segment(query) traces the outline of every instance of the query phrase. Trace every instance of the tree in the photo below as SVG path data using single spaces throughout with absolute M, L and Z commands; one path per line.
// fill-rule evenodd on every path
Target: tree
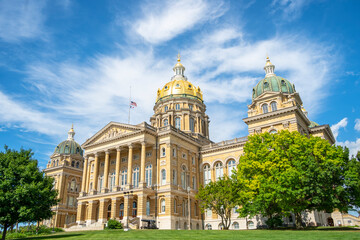
M 221 217 L 221 223 L 225 230 L 229 229 L 231 222 L 231 213 L 232 209 L 236 206 L 235 199 L 236 193 L 236 189 L 234 184 L 232 180 L 226 177 L 213 182 L 208 183 L 205 187 L 201 186 L 198 193 L 196 197 L 200 200 L 200 205 L 202 212 L 208 209 L 214 211 L 217 215 Z
M 45 176 L 39 169 L 36 160 L 32 158 L 33 154 L 31 150 L 27 150 L 21 149 L 20 151 L 12 150 L 5 146 L 5 151 L 0 153 L 0 223 L 3 227 L 3 232 L 2 239 L 5 240 L 7 229 L 18 222 L 33 221 L 39 221 L 48 218 L 52 215 L 51 206 L 56 205 L 58 201 L 57 196 L 57 190 L 52 190 L 53 186 L 53 179 Z
M 328 141 L 317 137 L 309 136 L 304 136 L 297 132 L 282 131 L 276 134 L 265 133 L 257 135 L 250 136 L 244 147 L 245 154 L 240 158 L 237 175 L 237 180 L 242 187 L 242 190 L 248 197 L 242 207 L 239 211 L 241 216 L 252 215 L 260 213 L 268 217 L 269 219 L 275 216 L 287 214 L 291 212 L 295 214 L 296 225 L 297 229 L 302 227 L 302 212 L 316 210 L 330 212 L 337 208 L 343 211 L 347 210 L 349 206 L 349 197 L 350 193 L 345 185 L 345 177 L 347 173 L 349 165 L 348 151 L 339 146 L 331 146 Z M 349 179 L 354 179 L 354 177 L 349 176 Z

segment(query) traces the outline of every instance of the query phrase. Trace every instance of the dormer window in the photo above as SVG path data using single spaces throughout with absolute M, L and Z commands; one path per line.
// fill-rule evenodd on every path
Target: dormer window
M 176 84 L 176 88 L 180 88 L 180 84 Z
M 268 82 L 264 82 L 264 90 L 269 90 L 269 83 Z
M 282 86 L 286 86 L 285 80 L 281 80 L 281 84 Z
M 191 88 L 193 86 L 189 84 L 188 87 Z
M 168 90 L 168 86 L 165 86 L 165 90 Z

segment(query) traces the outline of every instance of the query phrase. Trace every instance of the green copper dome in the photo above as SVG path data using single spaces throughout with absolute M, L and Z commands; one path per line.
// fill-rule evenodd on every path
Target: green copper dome
M 278 76 L 274 73 L 275 65 L 273 65 L 270 61 L 269 57 L 266 58 L 266 63 L 264 69 L 266 74 L 264 79 L 261 80 L 253 89 L 252 99 L 254 99 L 259 96 L 263 93 L 268 91 L 271 92 L 277 92 L 288 93 L 290 94 L 296 92 L 294 84 L 291 84 L 288 80 Z
M 319 124 L 313 121 L 309 121 L 312 123 L 309 125 L 310 128 L 318 126 L 321 126 Z
M 55 149 L 54 153 L 63 154 L 80 154 L 81 156 L 83 155 L 83 151 L 80 145 L 74 139 L 75 132 L 74 131 L 73 126 L 68 133 L 68 139 L 64 141 L 57 145 L 57 146 Z
M 279 92 L 288 93 L 290 94 L 295 92 L 295 86 L 288 81 L 288 80 L 278 76 L 274 75 L 266 77 L 259 82 L 253 89 L 253 93 L 252 97 L 253 99 L 259 96 L 263 93 L 267 91 L 274 92 Z

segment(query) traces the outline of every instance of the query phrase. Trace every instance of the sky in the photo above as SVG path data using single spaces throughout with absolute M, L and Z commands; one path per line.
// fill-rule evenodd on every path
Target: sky
M 170 81 L 178 52 L 186 69 L 185 74 L 190 82 L 202 89 L 210 121 L 210 139 L 216 142 L 248 135 L 247 127 L 242 119 L 247 117 L 247 105 L 251 103 L 252 88 L 265 76 L 263 68 L 267 53 L 276 67 L 275 73 L 295 84 L 311 120 L 321 124 L 330 124 L 336 139 L 336 144 L 349 147 L 352 155 L 360 149 L 360 22 L 358 16 L 360 9 L 360 1 L 290 0 L 269 0 L 257 1 L 243 0 L 121 1 L 69 0 L 37 1 L 17 0 L 0 0 L 0 145 L 16 149 L 22 148 L 33 150 L 41 168 L 45 167 L 57 144 L 66 139 L 72 122 L 76 133 L 75 140 L 81 144 L 111 121 L 127 123 L 131 85 L 131 98 L 139 106 L 131 110 L 131 124 L 138 124 L 152 117 L 157 90 Z

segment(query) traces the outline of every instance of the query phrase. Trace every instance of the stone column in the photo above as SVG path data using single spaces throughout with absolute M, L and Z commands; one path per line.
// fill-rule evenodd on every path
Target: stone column
M 86 188 L 86 192 L 88 193 L 90 189 L 89 190 L 90 180 L 91 165 L 91 162 L 89 161 L 87 169 L 87 175 L 86 179 L 87 177 Z
M 111 201 L 111 219 L 119 219 L 119 208 L 118 203 L 119 199 L 117 198 L 112 198 Z
M 83 169 L 82 184 L 81 188 L 81 192 L 85 192 L 87 179 L 86 180 L 87 174 L 87 168 L 88 162 L 88 158 L 86 155 L 85 158 Z
M 119 186 L 120 186 L 119 181 L 120 168 L 121 158 L 120 160 L 121 153 L 121 149 L 119 146 L 117 149 L 116 159 L 116 163 L 115 178 L 115 185 L 116 191 Z
M 99 211 L 99 220 L 97 220 L 101 223 L 105 223 L 107 220 L 107 211 L 108 203 L 107 205 L 108 201 L 106 199 L 102 199 L 100 200 Z
M 146 150 L 146 144 L 147 143 L 143 142 L 140 144 L 142 145 L 141 148 L 141 165 L 140 172 L 141 170 L 140 175 L 140 186 L 142 187 L 146 186 L 145 179 L 145 166 Z
M 98 186 L 98 181 L 99 165 L 99 156 L 96 152 L 95 156 L 95 160 L 94 173 L 93 178 L 94 184 L 93 182 L 94 190 L 98 191 L 97 190 Z
M 145 194 L 139 194 L 138 197 L 138 207 L 137 205 L 138 209 L 138 217 L 143 218 L 145 215 L 146 217 L 146 205 L 147 195 Z
M 129 147 L 128 159 L 128 163 L 127 180 L 128 189 L 130 189 L 132 185 L 132 167 L 133 151 L 133 146 L 131 144 L 127 147 Z
M 85 220 L 85 206 L 86 208 L 85 202 L 79 202 L 77 208 L 77 218 L 76 220 L 77 224 L 83 224 Z
M 104 175 L 104 192 L 106 193 L 108 190 L 108 186 L 109 170 L 109 154 L 110 156 L 109 150 L 106 150 L 105 153 L 105 158 Z
M 97 215 L 96 211 L 97 203 L 96 201 L 89 201 L 88 210 L 88 219 L 86 219 L 87 224 L 90 224 L 95 222 L 96 220 L 96 213 Z

